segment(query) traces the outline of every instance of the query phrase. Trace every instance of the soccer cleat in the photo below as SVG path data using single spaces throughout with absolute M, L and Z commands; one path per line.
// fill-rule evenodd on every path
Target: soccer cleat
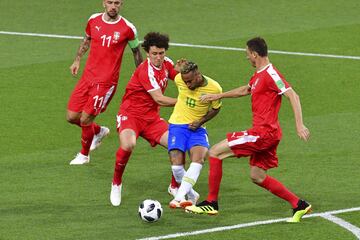
M 178 201 L 174 199 L 169 203 L 169 207 L 174 209 L 179 208 L 184 208 L 188 206 L 191 206 L 192 204 L 192 202 L 188 200 L 184 199 L 180 201 Z
M 170 184 L 168 188 L 168 192 L 171 196 L 175 197 L 178 191 L 178 188 L 170 186 L 172 185 Z
M 306 214 L 311 212 L 312 211 L 311 207 L 312 207 L 310 204 L 305 201 L 300 199 L 298 202 L 297 207 L 293 209 L 293 214 L 292 218 L 291 218 L 286 221 L 292 223 L 296 223 L 300 222 L 302 217 Z
M 102 126 L 101 125 L 100 132 L 98 134 L 94 135 L 90 148 L 90 151 L 92 151 L 99 147 L 101 145 L 103 138 L 105 138 L 110 132 L 109 128 Z
M 188 201 L 191 201 L 192 205 L 195 205 L 199 199 L 200 195 L 196 191 L 192 189 L 192 191 L 190 191 L 187 195 Z
M 196 205 L 188 206 L 185 209 L 186 213 L 187 212 L 198 214 L 217 215 L 218 213 L 218 205 L 217 201 L 214 201 L 210 202 L 206 200 Z
M 110 196 L 110 201 L 113 206 L 119 206 L 121 203 L 121 196 L 122 184 L 118 185 L 116 185 L 112 184 Z
M 74 159 L 70 162 L 70 165 L 80 165 L 89 163 L 90 159 L 90 156 L 86 156 L 80 153 L 78 153 Z

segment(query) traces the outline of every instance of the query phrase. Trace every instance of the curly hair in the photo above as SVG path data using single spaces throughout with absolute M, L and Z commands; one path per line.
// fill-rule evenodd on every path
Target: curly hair
M 198 70 L 198 68 L 197 64 L 191 61 L 187 61 L 182 65 L 180 70 L 181 74 L 186 74 L 190 72 L 194 72 Z
M 168 50 L 169 46 L 169 39 L 168 35 L 159 33 L 160 32 L 150 32 L 146 34 L 144 38 L 144 42 L 142 44 L 142 48 L 148 53 L 151 46 L 155 46 L 158 48 L 163 48 L 166 50 Z

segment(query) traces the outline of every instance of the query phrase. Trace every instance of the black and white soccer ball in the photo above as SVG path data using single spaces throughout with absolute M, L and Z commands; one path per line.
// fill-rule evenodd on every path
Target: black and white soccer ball
M 158 221 L 161 217 L 163 212 L 163 210 L 160 203 L 158 201 L 149 199 L 145 199 L 140 205 L 138 211 L 139 216 L 143 221 L 148 222 L 154 222 Z

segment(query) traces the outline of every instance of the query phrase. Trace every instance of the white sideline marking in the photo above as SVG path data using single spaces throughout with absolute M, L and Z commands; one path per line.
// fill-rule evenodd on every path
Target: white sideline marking
M 0 31 L 0 34 L 11 35 L 31 36 L 38 37 L 58 38 L 67 39 L 83 39 L 83 37 L 77 36 L 62 35 L 50 34 L 46 34 L 30 33 L 14 32 Z
M 288 218 L 281 218 L 279 219 L 274 219 L 262 221 L 258 221 L 254 222 L 240 224 L 229 226 L 219 227 L 201 230 L 194 231 L 190 232 L 185 232 L 166 235 L 160 236 L 150 237 L 138 239 L 136 240 L 152 240 L 167 239 L 181 237 L 186 236 L 197 235 L 207 233 L 224 231 L 249 227 L 261 225 L 265 225 L 275 223 L 281 222 L 285 222 Z M 330 211 L 319 213 L 317 213 L 306 215 L 302 218 L 320 217 L 318 216 L 323 217 L 325 218 L 330 215 L 349 212 L 360 211 L 360 206 L 355 208 L 344 209 L 338 210 Z M 340 220 L 339 223 L 337 221 L 336 223 L 350 231 L 348 228 L 344 227 L 345 225 L 340 225 Z M 347 223 L 345 221 L 341 219 L 343 223 Z M 358 229 L 358 228 L 350 224 L 352 226 Z M 295 223 L 288 223 L 291 224 L 297 224 Z M 329 219 L 330 221 L 334 222 L 335 220 L 333 221 Z
M 360 228 L 357 227 L 346 221 L 342 219 L 337 217 L 330 214 L 325 214 L 320 217 L 322 217 L 344 228 L 351 232 L 359 239 L 360 239 Z
M 360 60 L 360 56 L 348 56 L 344 55 L 324 54 L 313 53 L 295 52 L 291 52 L 275 50 L 269 50 L 269 53 L 288 55 L 308 56 L 315 57 L 334 58 L 341 59 L 345 59 Z M 78 36 L 61 35 L 53 34 L 48 34 L 30 33 L 16 32 L 0 31 L 0 34 L 13 35 L 29 36 L 38 37 L 59 38 L 66 39 L 81 39 L 84 37 Z M 189 47 L 194 48 L 215 49 L 219 50 L 238 51 L 245 51 L 245 48 L 225 47 L 220 46 L 202 45 L 189 44 L 179 43 L 170 43 L 171 46 Z

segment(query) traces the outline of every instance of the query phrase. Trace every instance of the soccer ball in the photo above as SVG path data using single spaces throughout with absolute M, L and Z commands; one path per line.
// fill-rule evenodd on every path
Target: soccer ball
M 138 211 L 139 216 L 143 221 L 148 222 L 155 222 L 159 220 L 162 215 L 163 211 L 163 210 L 160 203 L 158 201 L 149 199 L 145 199 L 140 205 Z

